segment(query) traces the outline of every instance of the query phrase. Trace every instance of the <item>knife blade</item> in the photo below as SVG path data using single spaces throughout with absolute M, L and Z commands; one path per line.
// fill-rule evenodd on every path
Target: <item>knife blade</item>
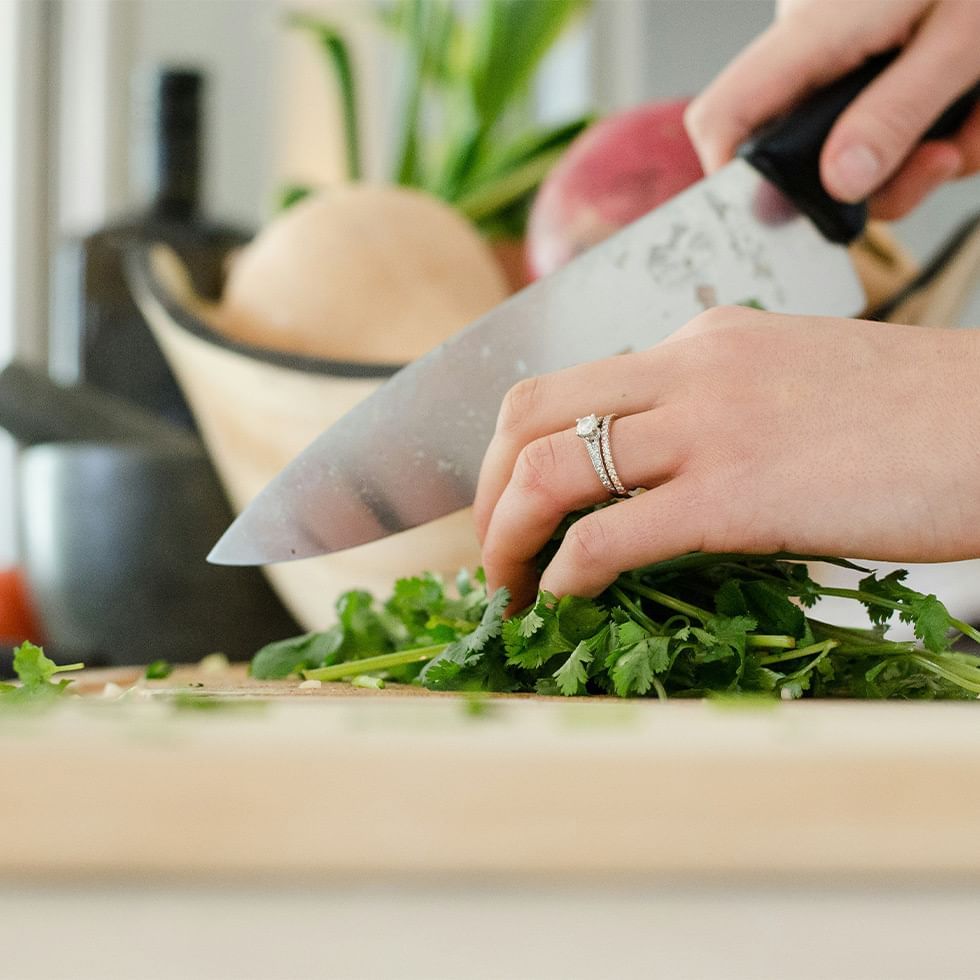
M 529 286 L 396 375 L 317 438 L 261 491 L 227 530 L 208 557 L 215 564 L 249 565 L 286 561 L 344 550 L 433 520 L 472 504 L 482 457 L 492 436 L 499 407 L 507 390 L 523 378 L 656 344 L 708 306 L 752 301 L 775 312 L 854 316 L 864 307 L 864 295 L 844 245 L 863 230 L 867 209 L 834 201 L 823 191 L 818 172 L 819 150 L 835 118 L 891 57 L 872 60 L 757 136 L 734 161 L 544 279 Z

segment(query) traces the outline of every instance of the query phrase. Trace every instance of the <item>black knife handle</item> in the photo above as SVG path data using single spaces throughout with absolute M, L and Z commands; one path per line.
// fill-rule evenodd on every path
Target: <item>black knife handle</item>
M 830 196 L 824 188 L 819 175 L 820 151 L 836 120 L 848 106 L 894 59 L 898 53 L 896 49 L 869 59 L 858 68 L 815 94 L 789 113 L 768 124 L 755 133 L 737 152 L 760 172 L 813 221 L 826 238 L 837 243 L 849 243 L 861 235 L 867 221 L 867 203 L 845 204 Z M 925 134 L 923 140 L 944 138 L 956 133 L 980 99 L 980 82 L 949 107 Z

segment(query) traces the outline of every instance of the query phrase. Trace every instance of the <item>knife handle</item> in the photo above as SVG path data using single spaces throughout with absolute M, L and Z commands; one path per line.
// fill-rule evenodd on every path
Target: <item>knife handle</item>
M 871 58 L 855 70 L 819 91 L 789 113 L 766 125 L 741 146 L 738 153 L 760 172 L 813 221 L 825 237 L 831 241 L 846 244 L 857 238 L 864 229 L 868 215 L 866 202 L 845 204 L 830 196 L 824 188 L 819 175 L 820 154 L 824 143 L 837 119 L 849 105 L 897 56 L 898 48 Z M 980 82 L 949 107 L 925 134 L 923 140 L 940 139 L 953 135 L 965 121 L 980 98 Z

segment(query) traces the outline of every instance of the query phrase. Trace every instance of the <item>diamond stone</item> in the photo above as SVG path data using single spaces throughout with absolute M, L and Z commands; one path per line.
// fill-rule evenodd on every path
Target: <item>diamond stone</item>
M 599 434 L 600 426 L 599 420 L 595 414 L 590 415 L 576 420 L 576 435 L 584 439 L 594 438 Z

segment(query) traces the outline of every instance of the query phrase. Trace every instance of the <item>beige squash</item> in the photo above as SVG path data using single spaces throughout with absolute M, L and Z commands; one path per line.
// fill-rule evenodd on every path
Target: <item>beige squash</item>
M 274 219 L 234 260 L 214 325 L 232 339 L 274 350 L 369 363 L 401 363 L 414 359 L 505 298 L 508 290 L 499 265 L 478 233 L 453 209 L 424 192 L 385 185 L 345 184 L 306 199 Z
M 504 299 L 509 294 L 492 252 L 470 225 L 447 206 L 419 192 L 390 188 L 349 186 L 305 202 L 278 217 L 232 259 L 223 302 L 214 305 L 195 295 L 188 274 L 176 255 L 160 245 L 140 251 L 129 272 L 135 296 L 184 391 L 235 511 L 239 512 L 309 441 L 381 385 L 383 370 L 368 378 L 344 371 L 338 360 L 380 365 L 410 361 L 435 346 Z M 448 574 L 479 562 L 479 548 L 467 510 L 417 528 L 337 554 L 271 566 L 265 571 L 282 599 L 305 629 L 323 628 L 335 621 L 334 601 L 340 593 L 356 587 L 387 595 L 395 578 L 430 569 Z M 279 351 L 299 356 L 284 362 Z

